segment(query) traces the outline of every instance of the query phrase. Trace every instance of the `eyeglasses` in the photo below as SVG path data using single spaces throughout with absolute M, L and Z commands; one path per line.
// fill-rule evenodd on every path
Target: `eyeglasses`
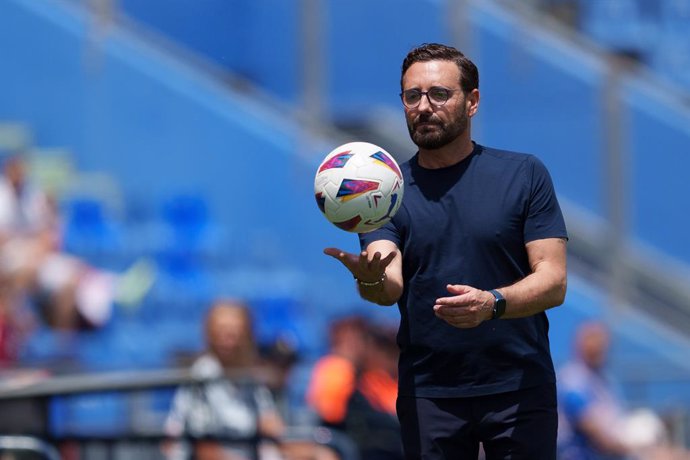
M 453 90 L 442 87 L 433 87 L 426 91 L 421 91 L 417 89 L 411 89 L 403 91 L 400 95 L 403 103 L 407 108 L 414 108 L 419 105 L 423 96 L 427 97 L 428 102 L 432 105 L 439 107 L 445 104 L 457 90 Z

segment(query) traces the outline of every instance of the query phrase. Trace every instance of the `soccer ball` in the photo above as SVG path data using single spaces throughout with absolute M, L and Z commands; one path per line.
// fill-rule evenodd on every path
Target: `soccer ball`
M 404 183 L 399 166 L 392 156 L 379 146 L 365 142 L 351 142 L 342 145 L 329 152 L 318 167 L 314 183 L 315 197 L 319 208 L 328 220 L 339 228 L 348 232 L 365 233 L 381 227 L 391 219 L 399 208 L 403 197 Z

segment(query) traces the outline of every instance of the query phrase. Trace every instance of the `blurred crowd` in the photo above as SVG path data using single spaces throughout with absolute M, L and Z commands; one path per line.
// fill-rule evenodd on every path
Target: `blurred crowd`
M 98 267 L 64 249 L 64 224 L 55 196 L 48 193 L 35 183 L 29 175 L 26 154 L 22 149 L 1 151 L 0 162 L 2 173 L 0 177 L 0 371 L 8 372 L 22 364 L 30 340 L 40 331 L 46 329 L 56 332 L 68 341 L 71 335 L 84 331 L 96 330 L 107 324 L 113 314 L 114 306 L 138 302 L 150 286 L 151 272 L 138 263 L 120 273 Z
M 322 353 L 307 364 L 307 378 L 298 402 L 307 416 L 294 420 L 294 372 L 302 357 L 288 342 L 261 343 L 256 336 L 255 310 L 245 299 L 213 298 L 201 321 L 189 320 L 188 329 L 201 328 L 205 347 L 189 361 L 190 372 L 200 383 L 181 387 L 175 391 L 161 431 L 169 439 L 155 449 L 166 459 L 239 460 L 253 459 L 255 444 L 262 460 L 402 460 L 403 454 L 396 411 L 398 350 L 395 324 L 382 323 L 364 314 L 350 314 L 331 319 L 328 325 L 328 341 Z M 137 304 L 151 287 L 155 271 L 139 262 L 120 272 L 97 267 L 64 249 L 63 236 L 64 223 L 55 198 L 30 181 L 23 152 L 9 151 L 2 154 L 2 175 L 0 179 L 0 387 L 48 376 L 52 369 L 25 365 L 23 358 L 28 342 L 35 333 L 46 328 L 65 337 L 106 327 L 118 306 Z M 573 357 L 559 370 L 559 459 L 564 460 L 612 459 L 649 460 L 678 460 L 690 458 L 687 451 L 672 443 L 663 419 L 647 408 L 627 408 L 607 370 L 606 359 L 611 335 L 604 324 L 594 322 L 581 325 L 573 345 Z M 73 449 L 61 452 L 65 458 L 80 458 Z

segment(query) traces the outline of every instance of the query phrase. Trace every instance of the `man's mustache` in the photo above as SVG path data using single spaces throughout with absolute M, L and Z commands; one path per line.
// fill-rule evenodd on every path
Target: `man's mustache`
M 441 126 L 443 124 L 441 120 L 435 115 L 433 114 L 419 114 L 415 119 L 413 123 L 416 126 L 421 123 L 424 123 L 433 124 Z

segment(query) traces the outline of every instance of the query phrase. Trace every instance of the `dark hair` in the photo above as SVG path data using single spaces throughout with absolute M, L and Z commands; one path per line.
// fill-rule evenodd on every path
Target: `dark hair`
M 454 62 L 460 71 L 460 85 L 464 93 L 466 94 L 479 87 L 479 76 L 477 66 L 461 52 L 453 47 L 436 43 L 426 43 L 412 49 L 405 58 L 402 65 L 401 80 L 401 89 L 403 89 L 402 80 L 406 72 L 413 63 L 420 62 L 424 62 L 441 60 Z

